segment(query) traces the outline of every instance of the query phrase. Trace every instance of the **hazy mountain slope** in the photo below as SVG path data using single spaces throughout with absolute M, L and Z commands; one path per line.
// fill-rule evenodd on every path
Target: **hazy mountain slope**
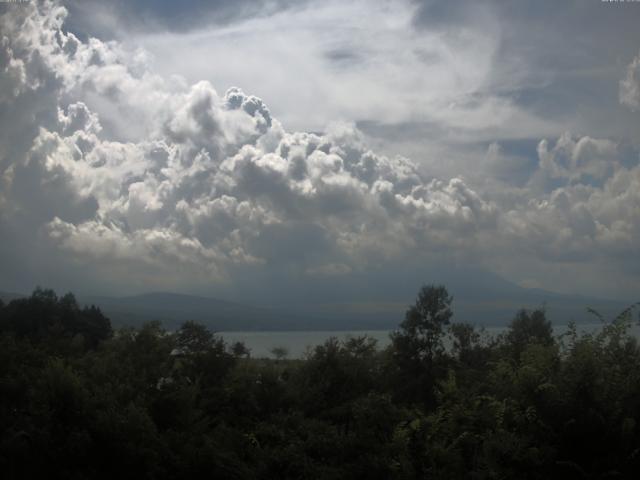
M 211 298 L 171 293 L 162 293 L 158 292 L 127 297 L 88 297 L 79 299 L 84 304 L 94 304 L 100 307 L 106 315 L 110 317 L 115 325 L 138 325 L 146 321 L 159 320 L 168 328 L 175 328 L 184 322 L 190 320 L 202 323 L 215 330 L 261 330 L 312 329 L 324 324 L 331 325 L 330 321 L 322 321 L 313 317 L 294 314 L 284 311 L 255 307 Z M 333 325 L 328 328 L 337 328 Z
M 148 321 L 159 320 L 170 330 L 188 320 L 200 322 L 217 331 L 268 330 L 366 330 L 395 328 L 402 320 L 408 306 L 412 303 L 421 284 L 444 284 L 453 296 L 454 321 L 465 321 L 479 325 L 492 326 L 507 325 L 519 308 L 545 308 L 552 323 L 564 324 L 572 320 L 581 323 L 597 323 L 598 319 L 587 312 L 587 307 L 595 308 L 607 318 L 612 318 L 631 303 L 560 294 L 537 289 L 525 289 L 484 270 L 444 270 L 427 272 L 405 272 L 403 282 L 390 281 L 379 285 L 363 284 L 360 290 L 349 289 L 337 279 L 331 280 L 331 285 L 317 283 L 312 291 L 296 291 L 271 302 L 268 307 L 254 306 L 243 300 L 234 302 L 207 297 L 170 293 L 150 293 L 127 297 L 77 296 L 82 305 L 94 304 L 100 307 L 116 326 L 129 325 L 136 326 Z M 0 297 L 5 303 L 22 295 L 18 293 L 0 292 Z M 266 299 L 249 298 L 256 304 L 267 304 Z M 371 297 L 379 293 L 379 298 Z
M 395 328 L 402 320 L 410 301 L 381 303 L 371 302 L 295 305 L 278 308 L 262 308 L 210 298 L 169 293 L 151 293 L 129 297 L 88 297 L 80 300 L 85 304 L 96 304 L 111 318 L 114 325 L 137 325 L 152 320 L 160 320 L 168 329 L 176 328 L 185 321 L 192 320 L 203 323 L 216 331 L 251 330 L 332 330 L 385 329 Z M 454 298 L 454 320 L 489 326 L 507 325 L 519 308 L 532 308 L 545 307 L 549 317 L 554 323 L 565 324 L 571 320 L 581 323 L 593 323 L 599 320 L 587 312 L 587 307 L 594 307 L 609 319 L 626 307 L 627 303 L 605 300 L 596 300 L 575 296 L 565 296 L 537 290 L 520 289 L 509 294 L 488 293 L 482 298 L 458 295 L 453 288 Z

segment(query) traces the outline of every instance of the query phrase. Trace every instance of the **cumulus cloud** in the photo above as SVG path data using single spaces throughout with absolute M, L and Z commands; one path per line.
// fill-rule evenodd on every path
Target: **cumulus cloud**
M 49 3 L 9 12 L 3 19 L 6 70 L 18 63 L 29 69 L 35 60 L 42 80 L 12 73 L 5 76 L 14 86 L 16 101 L 9 104 L 12 110 L 25 92 L 38 91 L 49 82 L 57 86 L 53 92 L 60 100 L 54 115 L 42 123 L 27 149 L 4 157 L 3 192 L 4 216 L 21 209 L 33 217 L 35 224 L 43 224 L 51 242 L 81 257 L 112 257 L 115 262 L 135 259 L 148 263 L 184 264 L 220 275 L 238 263 L 256 265 L 298 259 L 301 270 L 313 273 L 343 272 L 371 256 L 399 255 L 404 248 L 448 245 L 448 235 L 471 242 L 474 232 L 493 218 L 493 209 L 460 179 L 424 181 L 410 160 L 377 155 L 366 148 L 358 132 L 350 125 L 338 125 L 325 135 L 286 132 L 261 100 L 234 87 L 221 96 L 207 81 L 188 86 L 173 84 L 129 66 L 133 56 L 118 45 L 93 39 L 83 42 L 62 29 L 65 11 Z M 129 142 L 120 132 L 141 119 L 148 125 L 144 137 Z M 105 129 L 101 122 L 116 123 L 115 112 L 120 114 L 122 125 Z M 82 99 L 65 105 L 65 98 Z M 277 248 L 289 241 L 291 249 Z M 330 261 L 335 256 L 343 262 Z
M 230 283 L 252 272 L 286 271 L 291 281 L 305 277 L 342 277 L 389 264 L 428 263 L 430 259 L 494 259 L 520 251 L 543 261 L 578 261 L 594 254 L 618 256 L 635 252 L 639 241 L 640 167 L 626 168 L 615 161 L 617 145 L 609 140 L 563 135 L 552 148 L 545 140 L 538 146 L 539 172 L 560 183 L 551 190 L 522 186 L 515 202 L 500 202 L 475 188 L 459 174 L 446 178 L 427 178 L 410 159 L 376 154 L 353 124 L 335 123 L 323 133 L 287 132 L 262 100 L 234 87 L 221 94 L 207 80 L 190 85 L 182 79 L 161 77 L 152 71 L 143 52 L 93 38 L 83 41 L 64 29 L 65 9 L 46 1 L 6 10 L 2 16 L 1 101 L 0 194 L 0 257 L 9 258 L 27 249 L 54 255 L 58 261 L 88 266 L 92 276 L 108 278 L 105 282 L 126 284 L 139 271 L 147 289 L 169 277 L 176 284 L 211 282 Z M 489 148 L 494 169 L 502 169 L 498 145 Z M 15 238 L 30 239 L 18 245 Z
M 596 139 L 586 136 L 576 139 L 569 133 L 564 133 L 551 149 L 547 140 L 543 140 L 538 144 L 537 153 L 538 151 L 540 169 L 553 178 L 561 178 L 576 181 L 583 180 L 587 177 L 600 180 L 609 177 L 615 168 L 618 155 L 617 146 L 613 141 L 602 139 Z

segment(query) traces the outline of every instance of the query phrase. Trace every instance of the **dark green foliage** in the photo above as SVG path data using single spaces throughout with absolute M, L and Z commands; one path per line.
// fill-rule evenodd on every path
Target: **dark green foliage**
M 554 343 L 553 332 L 551 322 L 546 319 L 545 311 L 541 308 L 533 311 L 520 310 L 509 326 L 504 339 L 508 347 L 516 359 L 523 351 L 527 347 L 532 344 L 547 345 L 551 345 Z
M 411 306 L 406 313 L 405 319 L 400 325 L 400 330 L 392 333 L 392 357 L 394 361 L 392 376 L 395 380 L 395 390 L 401 400 L 421 403 L 429 409 L 435 405 L 436 384 L 444 373 L 444 345 L 445 329 L 449 324 L 453 313 L 451 307 L 452 298 L 444 286 L 423 286 L 418 295 L 415 305 Z
M 47 347 L 76 349 L 94 348 L 102 341 L 110 337 L 112 333 L 110 322 L 95 306 L 80 308 L 73 294 L 69 293 L 58 299 L 54 291 L 37 288 L 29 298 L 14 300 L 2 309 L 2 330 L 11 332 L 20 338 L 27 338 L 33 341 L 46 341 Z
M 230 350 L 233 356 L 237 358 L 249 358 L 251 353 L 249 348 L 241 341 L 236 341 L 230 346 Z
M 0 306 L 0 470 L 5 478 L 116 478 L 333 479 L 459 479 L 636 478 L 640 467 L 640 345 L 630 332 L 633 310 L 629 309 L 595 333 L 579 334 L 575 326 L 556 339 L 543 311 L 519 311 L 505 333 L 494 339 L 468 324 L 451 323 L 451 298 L 444 287 L 423 287 L 388 349 L 380 352 L 372 338 L 331 339 L 311 350 L 305 360 L 251 359 L 244 344 L 225 345 L 224 340 L 197 323 L 187 322 L 176 332 L 166 332 L 158 322 L 112 333 L 107 319 L 95 308 L 80 308 L 71 293 L 59 298 L 53 291 L 37 289 L 31 297 Z
M 420 362 L 431 361 L 444 351 L 442 340 L 445 332 L 445 328 L 449 323 L 453 313 L 451 309 L 452 298 L 444 286 L 423 286 L 419 293 L 415 305 L 411 306 L 407 312 L 405 319 L 400 325 L 400 331 L 393 334 L 393 339 L 396 349 L 401 349 L 407 360 Z

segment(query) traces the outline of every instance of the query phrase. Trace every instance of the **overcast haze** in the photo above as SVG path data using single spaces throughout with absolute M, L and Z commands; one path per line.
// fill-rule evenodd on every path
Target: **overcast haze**
M 288 297 L 363 304 L 397 300 L 397 288 L 413 296 L 421 280 L 504 285 L 501 279 L 524 287 L 625 300 L 638 300 L 640 279 L 640 2 L 609 3 L 598 0 L 517 2 L 346 1 L 111 1 L 0 3 L 0 291 L 29 291 L 37 284 L 89 294 L 124 294 L 163 290 L 281 304 Z

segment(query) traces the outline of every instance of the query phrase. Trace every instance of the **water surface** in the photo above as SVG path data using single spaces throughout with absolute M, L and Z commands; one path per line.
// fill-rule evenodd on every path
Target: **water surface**
M 242 341 L 250 349 L 252 358 L 262 358 L 273 357 L 271 350 L 276 347 L 284 347 L 288 352 L 288 358 L 303 358 L 305 353 L 314 347 L 323 343 L 332 336 L 342 340 L 352 337 L 367 335 L 377 340 L 378 350 L 390 345 L 390 336 L 391 330 L 360 330 L 358 331 L 240 331 L 218 332 L 228 343 Z M 581 324 L 577 326 L 579 332 L 591 332 L 601 328 L 603 324 Z M 505 331 L 506 327 L 488 327 L 484 329 L 486 335 L 495 336 Z M 554 334 L 560 335 L 566 331 L 567 325 L 554 326 Z M 640 337 L 640 327 L 634 326 L 631 331 L 635 336 Z

